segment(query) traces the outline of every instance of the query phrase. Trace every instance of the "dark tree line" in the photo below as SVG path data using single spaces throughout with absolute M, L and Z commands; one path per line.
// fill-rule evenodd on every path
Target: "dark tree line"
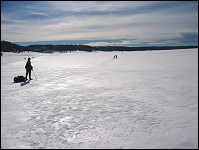
M 23 52 L 28 50 L 26 47 L 18 45 L 19 44 L 15 44 L 7 41 L 1 41 L 1 52 L 17 52 L 15 53 L 19 52 Z
M 46 45 L 33 45 L 27 46 L 28 49 L 32 51 L 41 52 L 48 50 L 53 50 L 65 52 L 66 50 L 66 52 L 69 51 L 75 51 L 79 50 L 82 51 L 86 51 L 90 52 L 96 50 L 93 47 L 85 45 L 54 45 L 48 44 Z
M 198 48 L 198 46 L 160 46 L 142 47 L 134 47 L 116 46 L 97 46 L 79 45 L 53 45 L 49 44 L 43 45 L 38 45 L 22 46 L 6 41 L 1 41 L 1 52 L 23 52 L 28 51 L 41 52 L 50 51 L 48 50 L 64 52 L 71 51 L 78 51 L 76 50 L 83 51 L 91 52 L 94 51 L 138 51 L 155 50 L 166 50 L 179 49 Z

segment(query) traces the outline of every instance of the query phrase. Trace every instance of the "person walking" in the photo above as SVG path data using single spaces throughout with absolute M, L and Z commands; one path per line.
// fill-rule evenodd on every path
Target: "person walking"
M 25 78 L 27 81 L 27 77 L 29 73 L 29 80 L 32 80 L 31 76 L 31 72 L 33 69 L 33 68 L 31 64 L 31 60 L 30 62 L 31 58 L 28 58 L 28 60 L 25 67 L 26 70 L 26 74 Z

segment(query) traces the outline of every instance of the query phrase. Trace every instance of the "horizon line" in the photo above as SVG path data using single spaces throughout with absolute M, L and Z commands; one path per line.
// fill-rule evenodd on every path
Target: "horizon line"
M 78 41 L 105 41 L 103 40 L 63 40 L 47 41 L 41 41 L 25 42 L 13 42 L 5 40 L 0 40 L 3 41 L 4 41 L 16 44 L 20 46 L 24 46 L 25 47 L 33 45 L 74 45 L 74 46 L 77 45 L 84 45 L 92 47 L 198 47 L 198 44 L 190 44 L 188 45 L 176 44 L 177 45 L 171 44 L 160 45 L 156 44 L 158 45 L 153 44 L 155 45 L 150 45 L 146 43 L 145 43 L 146 45 L 143 44 L 143 43 L 140 45 L 135 44 L 133 45 L 128 45 L 130 46 L 126 45 L 102 45 L 96 46 L 98 45 L 94 46 L 96 45 L 83 44 L 79 43 L 79 44 L 70 43 L 58 44 L 60 43 L 55 44 L 55 43 L 53 44 L 53 42 L 64 42 L 73 41 L 77 42 Z M 27 46 L 27 42 L 28 43 L 36 43 L 34 44 L 29 45 L 29 44 Z M 21 44 L 22 43 L 26 43 L 25 45 Z M 49 44 L 48 42 L 52 42 L 52 43 Z M 40 44 L 43 43 L 45 44 Z

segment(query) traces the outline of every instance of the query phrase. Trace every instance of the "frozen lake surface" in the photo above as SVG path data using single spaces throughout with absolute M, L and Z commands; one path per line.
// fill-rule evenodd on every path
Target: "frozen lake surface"
M 184 50 L 127 52 L 82 52 L 45 54 L 39 53 L 5 53 L 1 58 L 1 148 L 44 148 L 53 149 L 58 148 L 62 149 L 83 148 L 143 148 L 147 149 L 158 148 L 198 148 L 198 49 L 188 49 Z M 13 77 L 21 75 L 25 75 L 25 69 L 26 59 L 28 55 L 35 58 L 31 59 L 35 75 L 32 73 L 33 80 L 26 83 L 13 83 Z M 119 59 L 112 59 L 117 54 Z

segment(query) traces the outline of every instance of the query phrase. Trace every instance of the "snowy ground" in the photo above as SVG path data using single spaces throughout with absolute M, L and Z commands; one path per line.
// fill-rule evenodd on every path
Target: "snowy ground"
M 59 148 L 63 149 L 70 148 L 175 148 L 198 148 L 198 49 L 189 49 L 185 50 L 159 51 L 129 52 L 90 52 L 59 53 L 49 54 L 31 53 L 28 55 L 33 56 L 32 63 L 37 80 L 35 79 L 26 83 L 13 83 L 13 77 L 20 75 L 25 75 L 25 64 L 28 53 L 20 53 L 18 54 L 6 53 L 1 57 L 1 148 Z M 113 59 L 114 54 L 118 54 L 118 59 Z M 35 78 L 34 73 L 31 77 Z

